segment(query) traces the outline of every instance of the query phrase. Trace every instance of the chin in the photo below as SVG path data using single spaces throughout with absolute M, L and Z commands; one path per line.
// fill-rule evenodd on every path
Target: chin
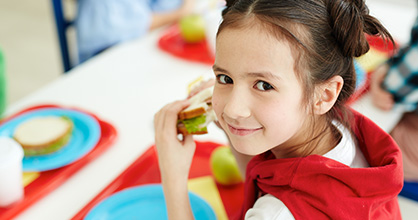
M 242 154 L 251 156 L 255 156 L 263 153 L 269 150 L 270 149 L 262 149 L 260 143 L 254 143 L 253 141 L 243 140 L 236 140 L 232 138 L 230 138 L 230 141 L 236 151 Z

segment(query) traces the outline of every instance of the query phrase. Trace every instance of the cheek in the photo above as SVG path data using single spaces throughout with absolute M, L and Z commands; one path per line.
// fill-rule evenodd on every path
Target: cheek
M 257 118 L 267 127 L 274 130 L 279 130 L 288 131 L 292 130 L 299 129 L 306 116 L 306 112 L 301 108 L 300 102 L 297 101 L 297 97 L 291 99 L 281 99 L 281 101 L 268 106 L 259 105 L 257 112 L 259 112 Z
M 217 91 L 215 90 L 212 97 L 212 105 L 216 115 L 218 117 L 218 121 L 221 117 L 221 115 L 223 111 L 223 107 L 224 105 L 223 100 Z
M 267 139 L 267 146 L 276 146 L 280 145 L 293 138 L 302 129 L 303 125 L 303 118 L 302 120 L 303 115 L 300 114 L 300 111 L 292 111 L 288 106 L 283 106 L 280 108 L 276 108 L 277 111 L 263 111 L 266 112 L 262 115 L 265 128 L 265 132 L 264 134 Z

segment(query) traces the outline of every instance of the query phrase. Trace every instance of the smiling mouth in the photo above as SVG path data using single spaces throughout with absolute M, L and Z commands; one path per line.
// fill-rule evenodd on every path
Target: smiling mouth
M 228 128 L 231 133 L 235 135 L 242 136 L 244 136 L 252 134 L 264 128 L 261 128 L 263 127 L 253 129 L 249 129 L 237 128 L 228 124 Z

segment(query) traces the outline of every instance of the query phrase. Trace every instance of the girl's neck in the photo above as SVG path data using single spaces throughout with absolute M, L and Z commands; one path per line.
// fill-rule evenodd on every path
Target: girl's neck
M 316 126 L 316 129 L 313 129 L 312 135 L 306 135 L 306 132 L 300 132 L 300 136 L 304 138 L 297 138 L 304 141 L 300 141 L 297 143 L 286 143 L 272 149 L 272 153 L 274 154 L 276 158 L 284 158 L 303 157 L 315 154 L 320 155 L 324 155 L 335 147 L 340 141 L 342 137 L 341 133 L 339 131 L 335 126 L 324 121 L 325 122 L 320 123 L 320 126 Z

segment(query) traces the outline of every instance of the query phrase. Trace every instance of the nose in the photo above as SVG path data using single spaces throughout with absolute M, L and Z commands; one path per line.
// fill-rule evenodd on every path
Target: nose
M 226 103 L 224 110 L 224 114 L 228 117 L 232 119 L 248 118 L 251 114 L 250 105 L 250 100 L 249 96 L 245 95 L 246 93 L 239 88 L 234 88 L 231 92 Z

